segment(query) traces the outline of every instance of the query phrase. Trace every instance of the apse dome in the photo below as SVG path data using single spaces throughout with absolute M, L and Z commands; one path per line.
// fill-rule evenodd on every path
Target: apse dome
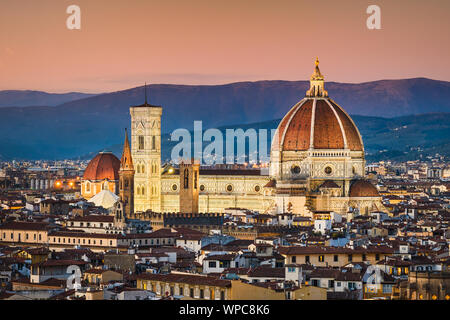
M 351 184 L 349 194 L 350 197 L 379 197 L 380 195 L 377 189 L 373 184 L 368 181 L 364 180 L 356 180 Z
M 119 179 L 120 160 L 114 155 L 110 152 L 100 152 L 91 160 L 86 168 L 84 173 L 83 180 L 88 180 L 92 181 L 101 180 L 110 180 L 114 181 Z

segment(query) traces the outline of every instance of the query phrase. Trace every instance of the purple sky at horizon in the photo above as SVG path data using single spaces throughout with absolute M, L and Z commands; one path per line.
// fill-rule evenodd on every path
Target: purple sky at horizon
M 0 3 L 0 90 L 40 90 L 50 92 L 80 91 L 94 93 L 122 90 L 148 83 L 195 84 L 221 84 L 240 81 L 275 80 L 308 80 L 313 70 L 315 56 L 319 56 L 321 69 L 327 81 L 357 83 L 378 80 L 422 77 L 450 81 L 450 0 L 371 0 L 323 0 L 319 1 L 287 0 L 130 0 L 126 1 L 114 0 L 5 0 Z M 66 8 L 73 3 L 81 7 L 81 30 L 67 30 L 66 25 Z M 366 8 L 373 3 L 381 7 L 381 30 L 367 30 L 366 25 Z

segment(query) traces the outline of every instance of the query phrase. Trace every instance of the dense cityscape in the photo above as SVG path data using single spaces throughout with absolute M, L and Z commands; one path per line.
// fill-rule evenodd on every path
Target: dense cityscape
M 105 198 L 89 202 L 82 197 L 80 186 L 88 161 L 14 161 L 1 163 L 0 178 L 0 229 L 1 233 L 0 260 L 1 299 L 85 299 L 90 300 L 181 299 L 187 297 L 194 299 L 378 299 L 449 300 L 449 278 L 450 165 L 437 154 L 426 161 L 411 161 L 400 163 L 385 161 L 367 164 L 365 168 L 367 177 L 378 189 L 387 212 L 371 212 L 367 216 L 355 211 L 340 215 L 331 211 L 316 211 L 309 217 L 295 215 L 290 212 L 271 214 L 230 207 L 219 213 L 209 214 L 206 219 L 197 218 L 184 219 L 175 215 L 156 215 L 141 219 L 122 219 L 113 213 Z M 79 266 L 81 271 L 80 288 L 67 289 L 67 268 L 72 265 Z M 371 283 L 370 273 L 378 271 L 381 281 Z M 255 170 L 254 166 L 239 166 L 240 170 Z M 235 165 L 225 170 L 237 170 Z
M 173 319 L 250 319 L 329 318 L 375 315 L 415 318 L 426 304 L 429 318 L 447 314 L 450 292 L 450 28 L 449 0 L 359 1 L 245 1 L 39 0 L 0 1 L 0 314 L 3 320 L 12 315 L 28 319 L 38 316 L 115 319 L 119 316 Z
M 328 96 L 317 58 L 306 96 L 292 107 L 278 125 L 270 150 L 270 164 L 219 164 L 206 166 L 193 157 L 161 163 L 161 118 L 163 107 L 149 104 L 146 93 L 144 104 L 130 107 L 131 140 L 126 129 L 121 158 L 102 150 L 89 161 L 13 161 L 0 163 L 0 299 L 14 300 L 343 300 L 383 299 L 388 300 L 450 300 L 450 165 L 444 157 L 437 154 L 422 161 L 366 163 L 363 139 L 351 117 Z

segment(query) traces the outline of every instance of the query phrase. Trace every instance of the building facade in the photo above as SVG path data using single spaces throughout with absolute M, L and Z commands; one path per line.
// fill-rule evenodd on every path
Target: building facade
M 376 188 L 368 181 L 364 179 L 365 171 L 364 145 L 360 134 L 354 122 L 344 109 L 331 99 L 324 87 L 324 78 L 319 68 L 319 61 L 316 60 L 315 69 L 310 81 L 310 87 L 304 99 L 295 104 L 281 121 L 272 142 L 270 168 L 269 173 L 263 170 L 215 169 L 198 168 L 198 189 L 184 189 L 184 179 L 196 170 L 191 167 L 176 168 L 169 165 L 161 168 L 161 123 L 162 107 L 150 105 L 146 101 L 143 105 L 130 107 L 132 134 L 131 152 L 135 167 L 134 184 L 134 211 L 143 212 L 149 210 L 155 212 L 214 212 L 223 213 L 226 208 L 244 208 L 264 213 L 291 213 L 310 217 L 315 210 L 327 210 L 344 214 L 353 210 L 366 215 L 371 211 L 384 211 L 380 196 Z M 196 200 L 198 191 L 198 207 L 184 197 L 180 200 L 180 194 L 186 196 L 188 191 L 191 200 Z

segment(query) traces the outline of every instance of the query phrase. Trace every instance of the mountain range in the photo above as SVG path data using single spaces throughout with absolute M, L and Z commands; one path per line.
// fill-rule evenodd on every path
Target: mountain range
M 78 158 L 123 143 L 124 128 L 130 126 L 129 106 L 144 103 L 144 86 L 122 91 L 86 96 L 79 99 L 74 96 L 66 96 L 67 101 L 56 105 L 50 95 L 42 107 L 43 100 L 28 98 L 30 93 L 16 94 L 17 98 L 3 99 L 5 91 L 0 91 L 0 131 L 0 158 L 5 159 L 53 159 Z M 369 156 L 405 156 L 405 152 L 414 154 L 414 148 L 433 148 L 444 151 L 449 147 L 450 82 L 416 78 L 399 80 L 385 80 L 356 84 L 327 82 L 326 87 L 330 96 L 352 116 L 361 131 Z M 309 85 L 308 81 L 258 81 L 254 82 L 242 82 L 223 85 L 182 85 L 154 84 L 147 87 L 149 103 L 163 106 L 162 133 L 169 133 L 178 128 L 192 129 L 194 120 L 203 120 L 203 129 L 230 126 L 257 125 L 275 127 L 281 117 L 298 101 L 303 97 Z
M 38 106 L 55 106 L 72 101 L 95 96 L 97 94 L 89 94 L 77 92 L 63 93 L 60 94 L 56 93 L 49 93 L 40 91 L 24 90 L 5 90 L 0 92 L 0 107 L 15 107 Z

